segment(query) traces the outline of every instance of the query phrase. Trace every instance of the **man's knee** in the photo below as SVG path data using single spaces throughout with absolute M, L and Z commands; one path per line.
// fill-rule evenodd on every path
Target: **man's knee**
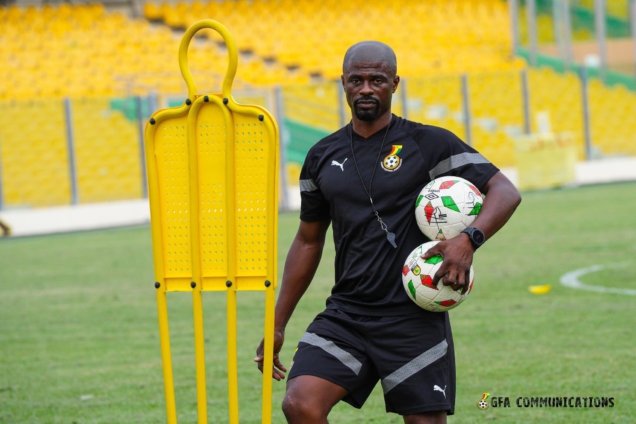
M 282 404 L 283 411 L 289 423 L 327 423 L 327 417 L 333 406 L 341 400 L 348 392 L 342 387 L 326 380 L 318 377 L 307 375 L 303 375 L 288 380 L 286 394 Z
M 405 424 L 445 424 L 447 421 L 447 411 L 434 411 L 421 414 L 409 415 L 404 416 L 404 420 Z
M 324 405 L 317 404 L 310 396 L 304 396 L 303 394 L 288 390 L 282 402 L 282 409 L 285 416 L 289 422 L 318 422 L 325 419 L 329 411 L 324 412 Z

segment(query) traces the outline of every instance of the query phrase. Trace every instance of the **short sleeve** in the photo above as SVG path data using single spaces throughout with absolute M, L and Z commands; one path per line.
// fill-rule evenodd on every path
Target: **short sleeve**
M 310 222 L 330 219 L 330 207 L 328 202 L 321 191 L 317 183 L 317 168 L 318 158 L 313 149 L 311 149 L 304 162 L 300 175 L 301 207 L 300 220 Z
M 486 158 L 476 150 L 464 142 L 452 132 L 438 127 L 428 127 L 432 129 L 428 137 L 434 137 L 432 145 L 436 147 L 430 152 L 426 156 L 430 158 L 429 165 L 430 165 L 429 176 L 431 180 L 443 176 L 457 176 L 465 179 L 471 182 L 481 191 L 493 175 L 500 170 Z M 431 145 L 431 143 L 423 143 L 426 145 Z

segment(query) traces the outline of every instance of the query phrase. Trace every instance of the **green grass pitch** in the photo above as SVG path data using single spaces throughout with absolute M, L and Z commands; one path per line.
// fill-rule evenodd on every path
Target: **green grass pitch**
M 449 423 L 477 423 L 489 420 L 498 423 L 627 423 L 636 416 L 636 360 L 634 315 L 636 296 L 577 290 L 562 286 L 558 281 L 565 272 L 602 264 L 606 269 L 580 277 L 582 284 L 636 290 L 636 183 L 622 184 L 526 193 L 522 204 L 510 223 L 478 252 L 475 259 L 476 280 L 474 290 L 467 302 L 451 313 L 457 352 L 458 383 L 456 413 Z M 145 227 L 6 240 L 0 240 L 0 423 L 165 423 L 163 390 L 149 229 Z M 260 375 L 251 359 L 262 334 L 263 293 L 239 293 L 239 366 L 241 423 L 260 422 Z M 168 297 L 179 420 L 182 424 L 196 422 L 191 295 L 175 292 Z M 225 339 L 225 303 L 223 294 L 204 294 L 209 423 L 227 423 Z M 322 309 L 333 281 L 333 246 L 328 244 L 319 272 L 288 327 L 282 361 L 289 366 L 295 346 L 310 320 Z M 385 414 L 379 385 L 361 412 L 346 405 L 337 405 L 331 416 L 332 423 L 400 423 L 399 416 Z M 518 408 L 516 398 L 535 396 L 614 397 L 614 408 Z M 280 269 L 297 226 L 297 214 L 280 215 Z M 511 407 L 480 410 L 475 406 L 484 392 L 511 399 Z M 285 422 L 279 406 L 284 393 L 284 383 L 275 383 L 273 423 Z M 547 295 L 530 294 L 528 285 L 553 284 Z

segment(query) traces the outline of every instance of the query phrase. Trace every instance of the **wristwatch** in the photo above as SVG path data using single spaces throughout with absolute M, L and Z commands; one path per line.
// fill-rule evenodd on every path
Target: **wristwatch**
M 480 229 L 472 227 L 468 227 L 463 230 L 462 233 L 466 233 L 468 235 L 471 242 L 474 248 L 477 249 L 484 244 L 485 240 L 485 235 Z

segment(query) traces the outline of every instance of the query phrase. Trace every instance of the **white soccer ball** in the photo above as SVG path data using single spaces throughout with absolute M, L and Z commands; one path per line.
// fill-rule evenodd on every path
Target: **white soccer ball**
M 474 271 L 472 265 L 470 269 L 470 280 L 469 287 L 466 293 L 462 294 L 461 289 L 457 291 L 453 290 L 451 286 L 447 286 L 440 280 L 436 286 L 432 284 L 434 276 L 443 263 L 443 258 L 439 255 L 437 255 L 425 260 L 420 257 L 439 242 L 433 241 L 421 245 L 411 252 L 404 265 L 402 272 L 402 278 L 403 284 L 409 298 L 422 308 L 434 312 L 443 312 L 454 308 L 464 301 L 472 290 L 474 281 Z
M 483 203 L 482 193 L 470 182 L 459 177 L 448 176 L 438 178 L 428 183 L 421 191 L 416 201 L 415 213 L 418 226 L 423 233 L 431 240 L 443 241 L 459 235 L 461 231 L 470 226 L 480 211 Z

